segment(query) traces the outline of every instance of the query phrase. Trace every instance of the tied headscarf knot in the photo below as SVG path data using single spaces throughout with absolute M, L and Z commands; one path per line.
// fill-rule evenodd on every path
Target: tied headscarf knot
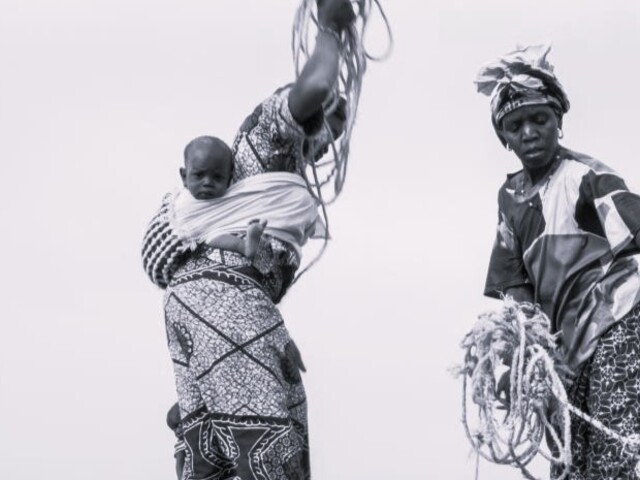
M 521 106 L 536 104 L 549 104 L 561 115 L 569 111 L 569 101 L 563 88 L 554 73 L 554 67 L 547 61 L 547 56 L 551 49 L 551 45 L 538 45 L 534 46 L 521 47 L 500 57 L 496 61 L 489 63 L 482 67 L 475 81 L 478 92 L 491 97 L 491 106 L 493 121 L 496 126 L 506 114 Z

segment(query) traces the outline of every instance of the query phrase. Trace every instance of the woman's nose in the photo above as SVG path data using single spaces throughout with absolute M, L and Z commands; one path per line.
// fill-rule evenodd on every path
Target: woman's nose
M 537 130 L 534 125 L 530 122 L 525 122 L 522 129 L 523 133 L 523 138 L 525 139 L 529 139 L 536 138 L 538 133 Z

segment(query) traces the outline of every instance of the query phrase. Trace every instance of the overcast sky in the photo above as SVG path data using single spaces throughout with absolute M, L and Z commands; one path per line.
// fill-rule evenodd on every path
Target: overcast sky
M 230 142 L 244 117 L 275 88 L 293 79 L 290 34 L 296 0 L 0 0 L 0 202 L 3 260 L 0 365 L 0 477 L 9 479 L 102 480 L 173 479 L 172 434 L 164 425 L 164 415 L 176 397 L 163 327 L 162 293 L 145 278 L 138 255 L 142 233 L 164 193 L 177 185 L 182 148 L 194 136 L 212 133 Z M 395 51 L 389 62 L 369 65 L 351 149 L 350 168 L 344 193 L 330 211 L 333 240 L 323 260 L 288 293 L 281 310 L 307 364 L 312 466 L 314 480 L 474 479 L 475 462 L 461 428 L 460 383 L 447 370 L 462 359 L 459 343 L 479 312 L 496 305 L 481 295 L 495 227 L 497 191 L 507 172 L 519 169 L 517 158 L 502 149 L 490 125 L 488 99 L 475 93 L 473 81 L 479 66 L 519 44 L 553 42 L 550 57 L 573 105 L 564 122 L 564 145 L 599 158 L 620 172 L 631 185 L 640 185 L 638 154 L 640 2 L 608 0 L 384 0 L 395 36 Z M 480 479 L 519 479 L 516 470 L 480 463 Z M 384 46 L 380 28 L 372 30 L 371 49 Z M 533 469 L 546 476 L 546 463 L 538 462 Z

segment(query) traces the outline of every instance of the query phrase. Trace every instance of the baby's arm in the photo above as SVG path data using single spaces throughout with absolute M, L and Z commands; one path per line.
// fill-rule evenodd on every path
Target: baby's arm
M 250 259 L 254 257 L 257 251 L 262 235 L 267 223 L 267 220 L 254 220 L 248 224 L 246 238 L 242 238 L 229 234 L 225 234 L 217 237 L 209 243 L 210 246 L 221 249 L 238 253 Z
M 245 239 L 239 237 L 231 234 L 224 234 L 217 237 L 213 240 L 207 243 L 212 247 L 245 255 Z

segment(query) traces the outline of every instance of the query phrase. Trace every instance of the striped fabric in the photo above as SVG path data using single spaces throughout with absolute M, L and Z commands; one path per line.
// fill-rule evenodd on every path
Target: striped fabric
M 173 198 L 172 194 L 167 194 L 163 199 L 161 207 L 151 220 L 147 228 L 143 239 L 142 254 L 143 268 L 152 282 L 162 289 L 166 288 L 170 281 L 172 275 L 179 265 L 184 253 L 189 251 L 188 245 L 181 241 L 173 230 L 169 221 L 170 206 Z

